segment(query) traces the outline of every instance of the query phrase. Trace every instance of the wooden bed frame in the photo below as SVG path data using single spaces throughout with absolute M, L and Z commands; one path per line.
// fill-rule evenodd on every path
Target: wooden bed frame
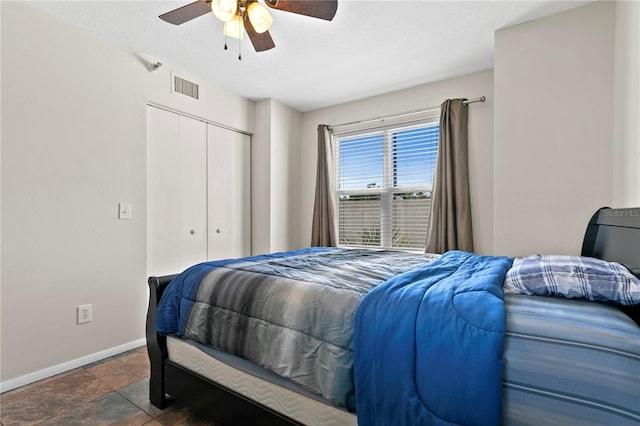
M 209 380 L 174 363 L 168 359 L 166 337 L 157 334 L 155 327 L 157 306 L 165 288 L 176 275 L 149 277 L 148 282 L 150 293 L 146 327 L 147 348 L 151 365 L 150 388 L 150 402 L 161 410 L 169 404 L 168 396 L 184 405 L 222 425 L 250 424 L 258 426 L 300 425 L 302 424 L 256 402 L 249 399 L 228 388 Z M 622 263 L 630 269 L 636 276 L 640 277 L 640 208 L 618 209 L 602 208 L 595 212 L 588 224 L 583 241 L 581 255 Z M 640 306 L 622 309 L 640 325 Z

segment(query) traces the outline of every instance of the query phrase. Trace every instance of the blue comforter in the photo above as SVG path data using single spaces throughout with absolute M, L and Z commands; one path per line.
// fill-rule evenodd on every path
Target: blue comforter
M 370 291 L 363 299 L 356 313 L 354 343 L 354 364 L 358 426 L 381 425 L 449 425 L 453 424 L 500 425 L 502 416 L 502 361 L 505 326 L 502 284 L 507 270 L 511 267 L 512 258 L 480 256 L 464 252 L 452 251 L 431 263 L 395 277 Z
M 157 331 L 162 334 L 175 334 L 241 357 L 287 378 L 324 398 L 339 407 L 355 411 L 355 393 L 353 377 L 353 347 L 354 319 L 358 305 L 367 292 L 391 278 L 437 259 L 439 255 L 360 249 L 314 248 L 231 260 L 208 262 L 191 267 L 174 279 L 164 292 L 157 310 Z

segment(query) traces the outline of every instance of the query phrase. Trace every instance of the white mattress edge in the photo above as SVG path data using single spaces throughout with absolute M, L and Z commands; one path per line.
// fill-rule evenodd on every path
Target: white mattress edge
M 167 342 L 168 357 L 171 361 L 208 379 L 224 386 L 246 397 L 308 426 L 357 426 L 357 420 L 356 415 L 300 394 L 244 372 L 228 365 L 212 357 L 190 344 L 176 337 L 168 337 Z

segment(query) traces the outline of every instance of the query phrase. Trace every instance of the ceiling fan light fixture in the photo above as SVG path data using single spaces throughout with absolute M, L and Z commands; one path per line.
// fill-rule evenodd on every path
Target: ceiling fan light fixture
M 211 7 L 212 11 L 217 18 L 222 21 L 225 22 L 232 20 L 236 16 L 237 10 L 237 0 L 211 0 Z
M 338 0 L 261 0 L 262 4 L 257 0 L 195 0 L 190 3 L 162 14 L 158 17 L 169 24 L 179 25 L 212 12 L 216 18 L 225 23 L 223 33 L 227 36 L 243 40 L 245 30 L 255 51 L 262 52 L 274 48 L 275 44 L 268 31 L 273 22 L 272 18 L 266 7 L 277 10 L 324 20 L 331 21 L 335 16 L 338 5 Z M 225 50 L 227 47 L 227 41 L 225 37 Z
M 223 34 L 227 36 L 243 40 L 244 32 L 244 26 L 242 21 L 241 16 L 236 14 L 229 20 L 224 23 Z
M 256 32 L 260 34 L 265 32 L 269 30 L 272 25 L 273 21 L 272 17 L 264 6 L 257 2 L 251 2 L 247 7 L 247 13 L 250 21 Z

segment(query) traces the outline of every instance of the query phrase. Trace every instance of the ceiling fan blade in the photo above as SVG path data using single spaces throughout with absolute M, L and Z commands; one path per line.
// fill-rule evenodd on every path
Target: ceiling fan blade
M 210 1 L 204 0 L 199 0 L 158 16 L 163 20 L 174 25 L 179 25 L 193 19 L 212 11 L 211 10 Z
M 308 16 L 331 21 L 334 17 L 336 13 L 338 4 L 337 0 L 265 0 L 265 2 L 269 7 L 280 10 Z
M 247 14 L 243 14 L 243 21 L 245 29 L 253 45 L 256 52 L 266 51 L 275 47 L 275 45 L 268 31 L 266 31 L 263 33 L 257 33 L 254 28 Z

